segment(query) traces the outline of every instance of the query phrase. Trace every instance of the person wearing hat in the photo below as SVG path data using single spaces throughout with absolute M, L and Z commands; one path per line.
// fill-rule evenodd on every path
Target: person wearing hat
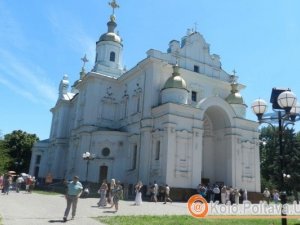
M 268 204 L 269 204 L 271 195 L 269 190 L 267 189 L 269 188 L 265 188 L 264 192 L 263 193 L 264 198 L 267 203 Z
M 66 192 L 67 207 L 66 207 L 63 219 L 64 222 L 68 220 L 67 219 L 71 206 L 72 206 L 72 219 L 74 219 L 76 212 L 77 205 L 78 199 L 82 192 L 83 188 L 82 184 L 79 182 L 79 178 L 78 176 L 74 176 L 72 181 L 67 184 L 67 194 Z

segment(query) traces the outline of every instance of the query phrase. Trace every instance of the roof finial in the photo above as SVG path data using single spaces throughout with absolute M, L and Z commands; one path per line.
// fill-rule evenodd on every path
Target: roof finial
M 234 73 L 231 75 L 230 76 L 230 82 L 232 83 L 236 83 L 237 82 L 237 78 L 238 78 L 236 75 L 236 71 L 235 68 L 232 72 Z
M 234 68 L 233 71 L 232 70 L 234 77 L 236 74 L 236 70 Z
M 194 24 L 194 32 L 197 32 L 197 27 L 198 23 L 196 21 Z
M 84 70 L 85 65 L 88 61 L 87 56 L 86 58 L 86 53 L 83 58 L 80 59 L 84 62 L 83 63 L 82 69 Z
M 117 0 L 112 0 L 112 1 L 108 3 L 111 7 L 112 7 L 113 11 L 112 15 L 114 15 L 114 12 L 115 8 L 119 8 L 119 6 L 116 1 Z
M 87 61 L 88 63 L 88 60 L 86 56 L 86 53 L 83 58 L 80 59 L 83 61 L 82 71 L 81 69 L 80 75 L 80 79 L 81 81 L 86 74 L 85 73 L 85 68 L 84 68 Z

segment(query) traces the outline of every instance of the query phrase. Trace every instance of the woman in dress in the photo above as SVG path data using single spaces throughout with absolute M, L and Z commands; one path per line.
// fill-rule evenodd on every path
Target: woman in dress
M 113 190 L 113 203 L 112 207 L 114 204 L 115 208 L 116 213 L 117 212 L 119 207 L 119 203 L 118 205 L 120 199 L 122 199 L 123 195 L 123 189 L 121 184 L 120 181 L 117 181 L 117 182 Z
M 135 201 L 135 205 L 141 205 L 142 203 L 142 195 L 141 191 L 142 187 L 143 186 L 141 181 L 140 181 L 136 184 L 135 189 L 136 194 Z
M 103 207 L 107 205 L 106 198 L 107 191 L 108 189 L 108 184 L 107 186 L 105 179 L 100 187 L 99 191 L 100 193 L 100 199 L 98 203 L 97 203 L 99 207 Z
M 114 205 L 113 198 L 114 196 L 114 192 L 115 194 L 114 189 L 116 188 L 116 184 L 115 179 L 111 179 L 110 187 L 109 196 L 109 202 L 111 205 L 111 209 Z

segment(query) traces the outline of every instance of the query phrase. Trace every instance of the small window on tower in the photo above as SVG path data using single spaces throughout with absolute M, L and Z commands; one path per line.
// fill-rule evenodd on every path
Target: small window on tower
M 110 52 L 110 61 L 115 62 L 115 52 Z
M 192 93 L 191 97 L 192 101 L 195 101 L 196 103 L 197 99 L 197 92 L 193 91 L 192 91 L 191 95 Z
M 200 73 L 199 72 L 199 66 L 195 65 L 194 66 L 194 72 Z

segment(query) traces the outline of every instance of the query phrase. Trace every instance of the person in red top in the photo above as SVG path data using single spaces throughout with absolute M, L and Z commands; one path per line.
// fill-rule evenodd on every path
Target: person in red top
M 26 191 L 30 193 L 32 192 L 32 190 L 33 180 L 31 176 L 28 176 L 26 180 Z

